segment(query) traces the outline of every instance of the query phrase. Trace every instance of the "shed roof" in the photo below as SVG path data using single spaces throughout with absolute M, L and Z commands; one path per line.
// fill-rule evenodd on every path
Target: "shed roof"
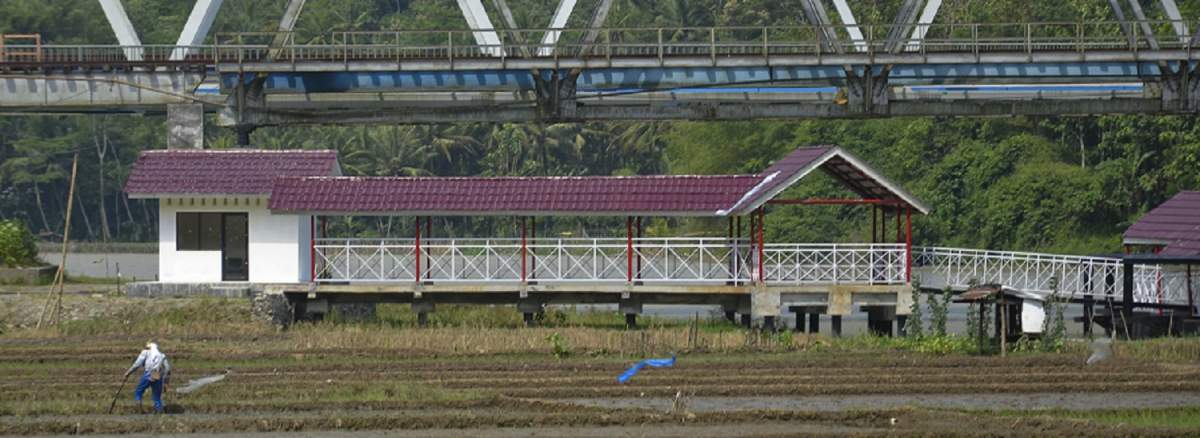
M 721 216 L 748 214 L 815 169 L 823 169 L 861 196 L 896 201 L 927 214 L 926 206 L 850 154 L 834 145 L 796 149 L 762 174 L 753 175 L 696 176 L 692 175 L 544 177 L 288 177 L 277 179 L 270 199 L 270 209 L 281 212 L 332 214 L 479 215 L 642 215 Z
M 1125 231 L 1124 240 L 1126 244 L 1142 244 L 1165 245 L 1162 255 L 1200 255 L 1200 191 L 1183 191 L 1173 197 L 1144 215 Z
M 125 191 L 133 198 L 146 198 L 167 196 L 212 195 L 228 194 L 235 195 L 265 195 L 271 193 L 276 177 L 331 176 L 340 174 L 335 150 L 258 150 L 232 149 L 228 150 L 159 150 L 143 151 L 135 162 L 125 186 Z

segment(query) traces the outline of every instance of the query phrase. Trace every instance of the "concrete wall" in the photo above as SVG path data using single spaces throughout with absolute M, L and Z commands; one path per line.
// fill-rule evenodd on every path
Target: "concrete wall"
M 310 260 L 310 246 L 311 218 L 307 216 L 273 214 L 266 208 L 268 200 L 264 197 L 250 198 L 197 198 L 160 200 L 159 249 L 159 281 L 166 283 L 221 283 L 221 251 L 176 251 L 176 212 L 208 212 L 247 213 L 249 222 L 249 283 L 293 283 L 309 281 L 311 271 Z

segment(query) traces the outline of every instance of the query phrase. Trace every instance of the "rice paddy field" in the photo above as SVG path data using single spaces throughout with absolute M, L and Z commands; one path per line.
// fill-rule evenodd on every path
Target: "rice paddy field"
M 70 434 L 150 436 L 423 436 L 693 436 L 930 435 L 1194 436 L 1200 433 L 1200 339 L 1116 342 L 1114 360 L 1085 367 L 1086 342 L 1069 340 L 1059 352 L 1014 352 L 1005 357 L 973 355 L 954 338 L 931 346 L 906 340 L 859 337 L 837 339 L 799 334 L 747 332 L 702 315 L 691 321 L 645 320 L 645 329 L 624 330 L 617 315 L 560 310 L 546 314 L 541 327 L 524 328 L 514 308 L 439 308 L 430 328 L 415 327 L 415 317 L 402 306 L 381 306 L 377 321 L 362 323 L 321 322 L 280 330 L 250 319 L 248 301 L 207 299 L 137 300 L 99 295 L 69 296 L 65 306 L 108 308 L 103 315 L 72 320 L 57 328 L 40 330 L 21 326 L 36 295 L 0 297 L 0 321 L 7 321 L 0 339 L 0 434 L 24 436 Z M 228 372 L 225 379 L 184 395 L 168 387 L 166 415 L 140 414 L 132 398 L 132 381 L 120 390 L 122 373 L 151 337 L 159 343 L 176 370 L 170 386 L 181 387 L 190 380 Z M 641 358 L 671 356 L 678 357 L 675 367 L 646 369 L 621 385 L 615 377 Z M 107 413 L 115 393 L 118 397 L 113 413 Z

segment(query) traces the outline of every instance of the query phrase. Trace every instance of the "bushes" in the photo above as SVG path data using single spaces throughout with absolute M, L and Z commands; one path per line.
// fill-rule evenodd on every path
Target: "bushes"
M 39 265 L 34 237 L 28 228 L 23 222 L 16 220 L 5 220 L 0 222 L 0 265 L 8 267 L 26 267 Z

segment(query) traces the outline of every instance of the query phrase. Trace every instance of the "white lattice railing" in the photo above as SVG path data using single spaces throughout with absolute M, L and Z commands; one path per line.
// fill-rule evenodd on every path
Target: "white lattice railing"
M 314 273 L 317 282 L 414 282 L 419 271 L 422 282 L 456 282 L 621 283 L 631 281 L 650 283 L 743 284 L 758 280 L 760 251 L 750 242 L 716 238 L 671 238 L 527 239 L 502 239 L 421 239 L 419 253 L 415 239 L 318 239 L 314 247 Z M 1065 297 L 1123 300 L 1121 259 L 1020 252 L 992 251 L 938 247 L 913 247 L 911 275 L 926 287 L 963 289 L 972 284 L 998 284 L 1028 293 L 1044 295 L 1055 293 Z M 880 284 L 907 284 L 908 258 L 903 244 L 767 244 L 761 249 L 764 283 L 772 285 Z M 1194 272 L 1190 286 L 1185 271 L 1153 265 L 1136 266 L 1134 298 L 1138 303 L 1186 304 L 1200 282 L 1200 272 Z
M 938 288 L 948 286 L 954 288 L 964 288 L 972 284 L 997 284 L 1032 293 L 1048 294 L 1056 291 L 1073 295 L 1092 295 L 1097 296 L 1120 295 L 1121 281 L 1121 263 L 1120 259 L 1002 251 L 992 251 L 938 247 L 914 248 L 914 267 L 923 286 Z
M 764 248 L 765 266 L 765 277 L 773 283 L 817 284 L 906 284 L 906 253 L 904 244 L 766 244 Z
M 950 287 L 958 289 L 965 288 L 972 284 L 998 284 L 1028 293 L 1046 295 L 1054 293 L 1064 297 L 1123 300 L 1123 263 L 1119 258 L 1077 256 L 1022 252 L 992 251 L 937 247 L 918 247 L 913 249 L 915 279 L 920 280 L 923 287 L 933 288 Z M 1194 294 L 1200 278 L 1200 273 L 1193 273 L 1190 285 L 1185 271 L 1156 265 L 1136 265 L 1134 275 L 1134 300 L 1139 303 L 1170 304 L 1189 304 L 1189 295 Z
M 394 282 L 415 281 L 418 271 L 423 282 L 617 282 L 638 281 L 651 283 L 738 283 L 757 280 L 759 253 L 752 244 L 717 238 L 641 238 L 631 240 L 610 238 L 605 239 L 531 239 L 522 244 L 521 239 L 421 239 L 419 251 L 415 239 L 318 239 L 313 246 L 315 279 L 320 282 Z M 905 282 L 905 254 L 903 245 L 767 244 L 763 249 L 765 282 L 773 284 L 836 284 L 840 283 L 897 284 Z

